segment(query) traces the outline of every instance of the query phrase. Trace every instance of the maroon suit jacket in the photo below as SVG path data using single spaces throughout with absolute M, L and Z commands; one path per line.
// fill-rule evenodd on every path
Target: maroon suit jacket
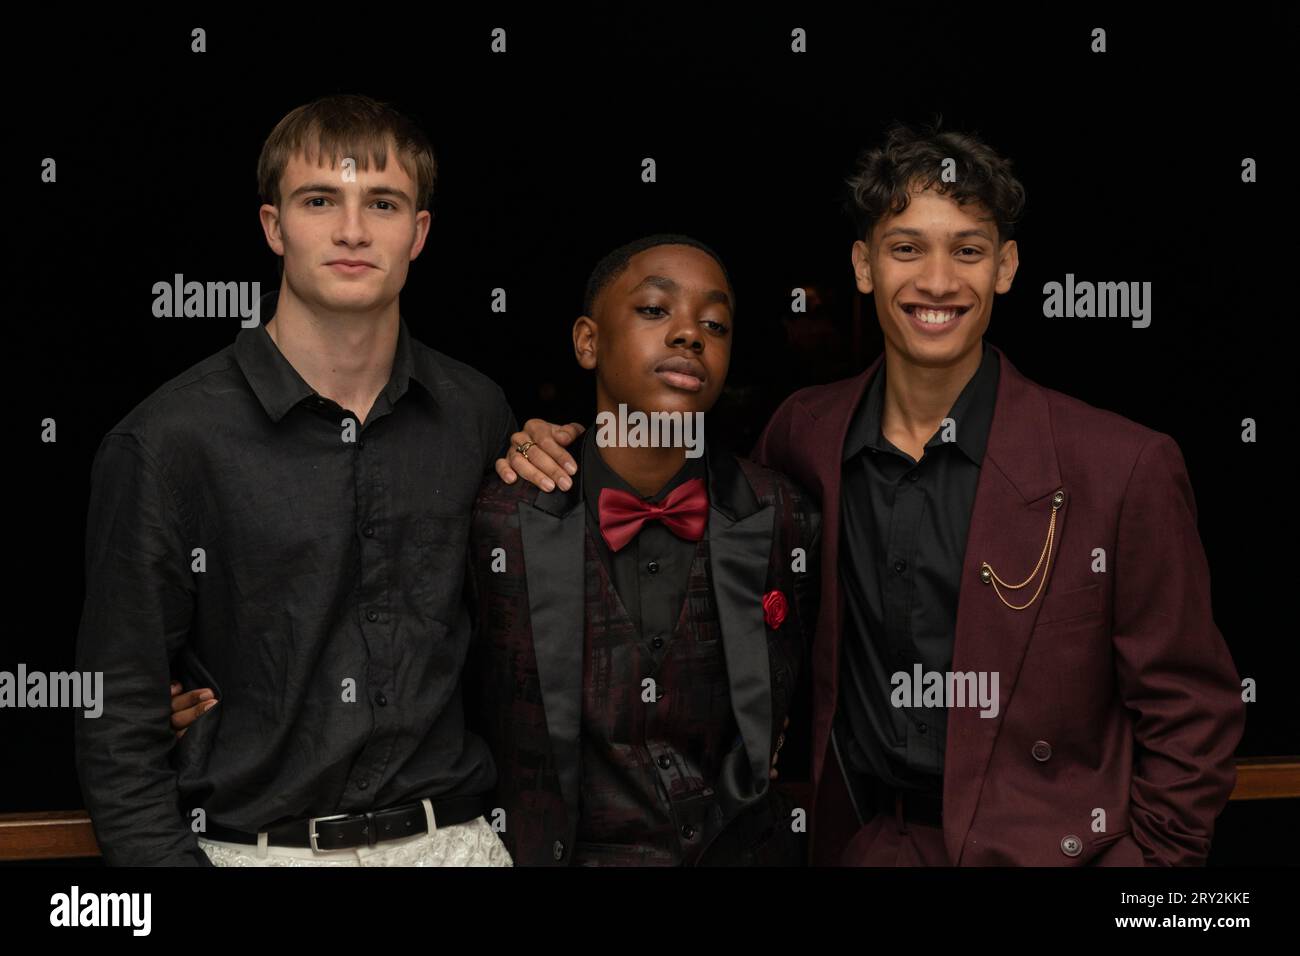
M 1001 366 L 996 404 L 972 514 L 960 585 L 952 670 L 999 672 L 998 716 L 984 719 L 975 707 L 951 708 L 945 754 L 943 833 L 950 861 L 957 865 L 1201 864 L 1207 855 L 1214 824 L 1236 781 L 1233 754 L 1244 728 L 1244 707 L 1234 663 L 1212 619 L 1207 561 L 1197 532 L 1195 503 L 1181 453 L 1170 437 L 1031 382 L 998 350 Z M 857 377 L 801 390 L 782 403 L 759 440 L 752 459 L 788 474 L 823 501 L 821 602 L 812 660 L 813 693 L 811 832 L 813 863 L 835 865 L 859 825 L 830 741 L 839 688 L 843 599 L 838 577 L 842 448 L 851 417 L 884 356 Z M 981 561 L 987 561 L 1004 581 L 1021 582 L 1033 570 L 1045 543 L 1053 495 L 1064 491 L 1047 585 L 1028 610 L 1010 610 L 980 578 Z M 1031 588 L 1002 593 L 1015 605 L 1028 600 Z M 1105 832 L 1093 830 L 1096 808 L 1105 811 Z M 1096 548 L 1104 552 L 1105 572 L 1093 572 Z

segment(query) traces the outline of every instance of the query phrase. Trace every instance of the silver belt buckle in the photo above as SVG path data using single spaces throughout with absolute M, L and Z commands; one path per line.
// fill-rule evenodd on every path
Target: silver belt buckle
M 342 813 L 333 815 L 309 818 L 309 839 L 310 847 L 316 852 L 329 852 L 329 850 L 321 851 L 317 843 L 319 835 L 316 830 L 316 822 L 322 821 L 346 818 L 354 814 Z

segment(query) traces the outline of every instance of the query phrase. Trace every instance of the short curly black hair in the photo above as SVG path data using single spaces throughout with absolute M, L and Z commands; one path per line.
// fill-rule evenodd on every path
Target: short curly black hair
M 730 274 L 718 253 L 700 241 L 682 234 L 659 233 L 637 239 L 620 246 L 603 257 L 595 266 L 586 284 L 582 307 L 584 315 L 591 316 L 595 301 L 600 293 L 612 282 L 627 269 L 631 258 L 638 253 L 657 246 L 680 244 L 694 247 L 706 253 L 716 261 L 726 280 L 734 314 L 736 298 Z
M 1013 236 L 1015 226 L 1022 214 L 1026 199 L 1024 187 L 1012 172 L 1010 160 L 1002 157 L 975 134 L 941 130 L 942 115 L 918 131 L 898 121 L 887 130 L 883 145 L 864 150 L 857 159 L 854 172 L 845 182 L 848 190 L 844 208 L 854 221 L 857 238 L 869 241 L 873 227 L 886 216 L 899 214 L 908 206 L 910 189 L 932 188 L 962 204 L 978 202 L 991 212 L 997 224 L 999 245 Z M 955 161 L 955 182 L 945 182 L 941 178 L 947 158 Z

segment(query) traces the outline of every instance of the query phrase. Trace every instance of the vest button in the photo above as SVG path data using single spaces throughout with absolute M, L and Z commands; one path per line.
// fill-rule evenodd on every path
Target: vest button
M 671 764 L 670 758 L 666 755 L 660 755 L 657 759 L 657 764 L 662 769 L 668 769 Z
M 660 569 L 660 564 L 656 561 L 652 560 L 647 563 L 647 571 L 651 574 L 656 574 Z
M 664 641 L 661 637 L 657 637 L 652 640 L 652 647 L 655 649 L 661 649 L 664 645 Z
M 565 852 L 565 846 L 562 841 L 556 840 L 553 844 L 553 859 L 558 862 L 563 859 Z
M 1075 835 L 1068 835 L 1061 840 L 1061 849 L 1064 854 L 1070 857 L 1076 857 L 1082 852 L 1082 843 L 1079 837 Z
M 1052 753 L 1052 749 L 1049 743 L 1043 740 L 1039 740 L 1034 743 L 1031 749 L 1032 756 L 1039 762 L 1045 762 L 1050 759 Z

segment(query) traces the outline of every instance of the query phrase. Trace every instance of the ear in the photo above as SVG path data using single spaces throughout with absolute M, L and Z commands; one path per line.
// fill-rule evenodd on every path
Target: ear
M 576 320 L 572 330 L 572 335 L 575 357 L 582 368 L 593 371 L 597 366 L 598 327 L 594 319 L 586 315 L 582 315 Z
M 422 250 L 427 238 L 431 223 L 431 213 L 426 210 L 421 210 L 416 214 L 415 225 L 415 234 L 409 257 L 411 261 L 417 258 Z
M 269 247 L 279 256 L 284 257 L 284 244 L 282 238 L 280 216 L 278 207 L 270 204 L 263 204 L 259 210 L 260 221 Z
M 863 240 L 856 240 L 853 245 L 851 258 L 858 290 L 864 294 L 872 293 L 873 287 L 870 266 L 870 248 Z
M 1005 293 L 1010 290 L 1015 275 L 1018 269 L 1018 246 L 1014 240 L 1006 240 L 999 252 L 998 268 L 995 286 L 996 293 Z

